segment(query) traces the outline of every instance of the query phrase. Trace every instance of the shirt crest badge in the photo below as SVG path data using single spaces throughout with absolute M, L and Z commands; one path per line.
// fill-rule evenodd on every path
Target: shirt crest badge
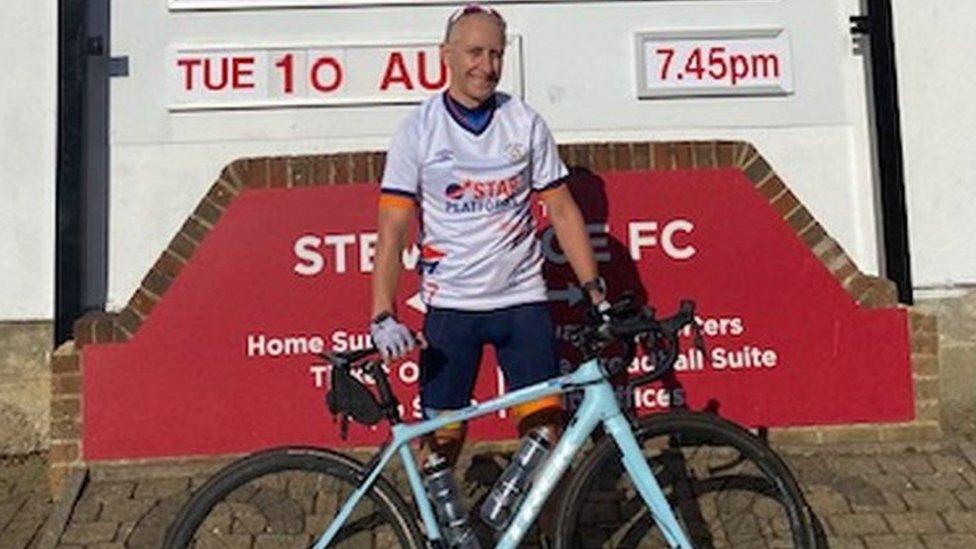
M 440 150 L 435 153 L 434 158 L 434 162 L 440 163 L 452 161 L 454 157 L 453 152 L 449 149 L 444 148 Z
M 524 159 L 526 152 L 524 148 L 521 144 L 515 143 L 511 143 L 506 147 L 505 152 L 510 161 L 514 162 L 518 162 Z

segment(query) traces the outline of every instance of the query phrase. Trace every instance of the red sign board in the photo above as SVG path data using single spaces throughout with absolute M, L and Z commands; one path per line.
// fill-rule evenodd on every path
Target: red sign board
M 244 191 L 232 204 L 130 342 L 84 347 L 84 456 L 89 460 L 238 453 L 275 445 L 300 443 L 329 446 L 358 446 L 380 442 L 385 432 L 353 426 L 346 442 L 323 405 L 328 371 L 309 352 L 326 348 L 353 349 L 366 345 L 375 237 L 376 186 L 348 185 Z M 896 309 L 861 309 L 738 170 L 662 172 L 612 172 L 577 182 L 572 189 L 585 213 L 597 258 L 613 290 L 631 289 L 646 293 L 662 314 L 670 314 L 685 296 L 696 300 L 707 343 L 706 353 L 690 350 L 678 358 L 678 388 L 646 387 L 633 396 L 640 414 L 676 405 L 717 410 L 721 416 L 755 427 L 910 420 L 913 412 L 906 311 Z M 551 230 L 540 230 L 555 318 L 560 326 L 578 321 L 580 313 L 567 306 L 578 294 Z M 413 357 L 392 367 L 391 379 L 409 417 L 416 416 L 419 370 Z M 419 329 L 417 274 L 408 269 L 401 280 L 400 317 Z M 475 397 L 483 401 L 505 390 L 490 351 L 484 357 Z M 515 432 L 508 418 L 494 417 L 472 423 L 471 436 L 476 439 L 509 439 Z M 417 250 L 407 250 L 403 261 L 408 268 L 417 262 Z M 647 366 L 639 357 L 630 368 L 635 372 Z

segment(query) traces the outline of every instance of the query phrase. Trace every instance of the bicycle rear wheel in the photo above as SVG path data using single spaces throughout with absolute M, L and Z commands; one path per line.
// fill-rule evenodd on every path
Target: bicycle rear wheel
M 794 478 L 782 460 L 763 442 L 741 427 L 712 415 L 679 410 L 640 418 L 633 431 L 660 485 L 694 547 L 719 548 L 816 547 L 806 503 Z M 565 505 L 557 523 L 557 547 L 570 548 L 613 547 L 669 547 L 622 465 L 620 453 L 612 439 L 606 436 L 584 459 L 569 485 Z
M 204 484 L 185 505 L 168 531 L 163 547 L 167 549 L 200 548 L 308 548 L 324 532 L 341 506 L 363 478 L 363 465 L 350 457 L 323 449 L 305 448 L 279 448 L 251 455 L 224 468 Z M 388 482 L 380 477 L 359 503 L 331 547 L 350 548 L 394 547 L 421 548 L 422 536 L 410 508 Z

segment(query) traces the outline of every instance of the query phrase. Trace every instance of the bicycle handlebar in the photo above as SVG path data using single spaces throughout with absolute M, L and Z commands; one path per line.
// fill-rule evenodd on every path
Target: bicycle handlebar
M 657 380 L 671 372 L 680 349 L 678 339 L 679 333 L 687 324 L 693 326 L 697 346 L 701 346 L 701 337 L 695 319 L 695 302 L 691 300 L 683 300 L 677 313 L 670 317 L 659 320 L 655 318 L 655 312 L 652 308 L 642 307 L 631 298 L 624 298 L 611 306 L 602 316 L 601 323 L 584 327 L 571 334 L 570 340 L 583 354 L 586 359 L 598 356 L 600 352 L 614 342 L 622 342 L 627 348 L 627 359 L 623 365 L 608 373 L 611 377 L 619 373 L 633 355 L 635 350 L 635 340 L 640 340 L 649 353 L 655 353 L 655 366 L 654 371 L 628 381 L 628 386 L 635 387 Z
M 601 314 L 601 322 L 582 327 L 570 334 L 570 341 L 588 358 L 596 357 L 605 348 L 616 341 L 622 342 L 627 346 L 628 358 L 633 358 L 636 340 L 640 340 L 647 352 L 655 354 L 655 370 L 631 380 L 627 384 L 634 387 L 655 381 L 672 371 L 679 349 L 678 334 L 687 325 L 693 326 L 696 347 L 702 347 L 700 330 L 695 320 L 695 301 L 682 299 L 678 311 L 670 317 L 657 319 L 653 308 L 639 306 L 631 297 L 626 297 L 613 304 Z M 371 346 L 364 349 L 339 353 L 331 351 L 315 353 L 335 367 L 347 369 L 364 359 L 378 354 L 378 350 Z M 389 386 L 382 368 L 376 368 L 382 363 L 374 360 L 365 365 L 363 369 L 377 377 L 384 397 L 389 396 Z M 611 377 L 619 373 L 619 369 L 607 372 Z

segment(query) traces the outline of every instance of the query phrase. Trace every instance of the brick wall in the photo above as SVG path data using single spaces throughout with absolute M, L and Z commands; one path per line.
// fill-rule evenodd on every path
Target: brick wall
M 52 408 L 58 405 L 59 415 L 52 414 L 52 486 L 56 491 L 69 467 L 80 466 L 80 407 L 84 404 L 79 385 L 81 366 L 77 353 L 86 343 L 127 342 L 147 317 L 235 197 L 245 188 L 287 188 L 314 185 L 348 184 L 379 181 L 386 155 L 380 151 L 321 155 L 240 159 L 227 166 L 153 265 L 125 307 L 117 313 L 97 313 L 86 315 L 75 324 L 75 340 L 59 349 L 52 360 Z M 861 273 L 841 246 L 830 237 L 752 145 L 741 142 L 710 141 L 706 142 L 630 142 L 567 144 L 559 147 L 562 158 L 571 167 L 587 168 L 597 173 L 610 170 L 662 170 L 726 168 L 739 168 L 858 304 L 868 307 L 889 307 L 897 305 L 895 286 L 889 281 Z M 917 420 L 908 424 L 860 425 L 773 430 L 772 440 L 784 443 L 817 443 L 837 441 L 878 441 L 940 437 L 938 400 L 937 337 L 934 318 L 912 311 L 912 358 L 916 386 Z
M 49 460 L 50 466 L 50 473 L 49 477 L 52 494 L 56 495 L 60 494 L 62 486 L 67 479 L 71 468 L 81 466 L 81 377 L 80 356 L 74 342 L 69 341 L 57 348 L 51 356 L 51 419 Z
M 971 289 L 963 295 L 948 295 L 925 299 L 917 299 L 915 309 L 934 315 L 938 322 L 938 343 L 939 401 L 941 412 L 941 423 L 948 432 L 971 435 L 976 434 L 976 291 Z

